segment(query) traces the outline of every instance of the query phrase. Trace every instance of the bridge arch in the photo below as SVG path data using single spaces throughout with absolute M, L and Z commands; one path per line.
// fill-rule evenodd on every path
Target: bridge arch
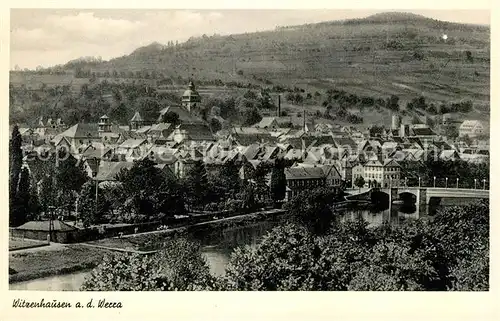
M 383 191 L 377 190 L 375 190 L 371 192 L 371 202 L 377 207 L 379 207 L 385 209 L 389 207 L 390 198 L 389 194 Z
M 404 202 L 413 204 L 417 203 L 418 197 L 417 195 L 411 192 L 406 191 L 398 194 L 398 198 Z

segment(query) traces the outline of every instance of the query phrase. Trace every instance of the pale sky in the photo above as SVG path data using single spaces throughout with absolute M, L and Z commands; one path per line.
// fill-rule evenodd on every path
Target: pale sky
M 106 60 L 131 53 L 135 49 L 156 41 L 165 45 L 170 40 L 182 42 L 193 36 L 218 34 L 225 35 L 274 29 L 277 26 L 296 25 L 316 22 L 366 17 L 372 14 L 390 10 L 335 10 L 331 9 L 311 10 L 139 10 L 110 9 L 82 10 L 41 9 L 11 9 L 10 69 L 15 67 L 35 69 L 38 65 L 46 67 L 65 63 L 70 60 L 85 56 L 100 56 Z M 411 12 L 440 20 L 490 25 L 490 11 L 484 10 L 392 10 Z

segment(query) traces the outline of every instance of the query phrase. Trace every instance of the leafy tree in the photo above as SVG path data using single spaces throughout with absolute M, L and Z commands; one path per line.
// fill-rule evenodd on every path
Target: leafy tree
M 55 160 L 55 184 L 53 192 L 54 192 L 56 201 L 54 205 L 66 209 L 69 213 L 73 208 L 78 194 L 82 186 L 89 178 L 83 168 L 83 163 L 78 161 L 67 151 L 63 149 L 57 150 L 57 158 L 54 154 Z
M 270 172 L 272 169 L 272 165 L 268 163 L 262 162 L 257 165 L 256 170 L 252 172 L 251 178 L 254 180 L 255 184 L 255 190 L 257 195 L 262 198 L 266 200 L 268 199 L 269 195 L 269 188 L 266 182 L 266 177 Z
M 126 104 L 122 102 L 120 102 L 117 106 L 110 111 L 109 117 L 114 120 L 123 125 L 128 124 L 129 121 L 131 117 L 130 112 L 126 106 Z
M 391 95 L 386 101 L 386 108 L 397 111 L 399 110 L 399 97 L 396 95 Z
M 21 172 L 22 163 L 23 159 L 23 155 L 21 147 L 22 145 L 22 139 L 17 125 L 14 125 L 10 141 L 9 152 L 10 159 L 9 166 L 9 203 L 11 211 L 9 220 L 11 227 L 18 222 L 22 222 L 24 220 L 22 211 L 21 206 L 18 202 L 17 196 L 18 190 L 19 179 Z
M 257 94 L 253 91 L 252 90 L 248 90 L 243 96 L 245 98 L 251 100 L 256 100 L 258 98 Z
M 192 167 L 188 170 L 184 179 L 184 185 L 186 189 L 187 199 L 188 203 L 196 207 L 205 205 L 209 199 L 209 186 L 206 169 L 204 163 L 201 161 L 196 161 Z
M 472 145 L 472 139 L 467 135 L 466 134 L 463 138 L 463 140 L 466 144 L 468 146 Z
M 109 212 L 110 208 L 110 204 L 106 198 L 103 190 L 99 187 L 97 187 L 97 196 L 96 193 L 96 182 L 89 181 L 83 185 L 80 194 L 78 198 L 78 204 L 79 214 L 85 227 L 87 227 L 91 225 L 103 223 L 107 221 L 106 216 Z M 96 202 L 96 195 L 97 197 L 97 205 Z
M 449 207 L 441 210 L 435 217 L 432 223 L 431 233 L 437 238 L 444 247 L 449 262 L 455 264 L 461 260 L 470 258 L 473 253 L 483 252 L 489 243 L 489 202 L 478 202 L 480 203 L 458 207 Z M 453 230 L 453 233 L 448 232 Z
M 169 286 L 164 283 L 160 273 L 160 268 L 154 257 L 139 254 L 121 253 L 117 253 L 112 255 L 106 255 L 103 260 L 91 273 L 85 280 L 80 290 L 87 291 L 148 291 L 161 290 Z
M 251 107 L 253 108 L 246 108 L 243 113 L 243 121 L 244 125 L 248 126 L 253 125 L 257 123 L 262 120 L 262 117 L 258 111 L 255 107 Z
M 257 207 L 257 203 L 255 197 L 254 187 L 252 185 L 248 184 L 243 188 L 243 190 L 241 194 L 241 200 L 244 201 L 242 205 L 244 209 L 251 210 L 255 209 Z
M 161 107 L 159 103 L 155 98 L 147 97 L 138 97 L 135 103 L 136 105 L 136 111 L 137 109 L 146 121 L 156 121 L 159 115 L 159 114 Z
M 12 208 L 12 213 L 10 222 L 12 226 L 18 226 L 24 224 L 27 220 L 31 213 L 30 202 L 30 178 L 29 171 L 27 167 L 23 167 L 20 175 L 18 189 L 15 198 L 14 206 Z
M 27 221 L 36 220 L 37 220 L 38 216 L 40 212 L 41 208 L 38 196 L 38 192 L 37 185 L 32 177 L 30 177 L 29 201 L 28 206 L 28 214 Z
M 334 203 L 339 196 L 336 192 L 326 188 L 317 188 L 310 191 L 304 191 L 285 204 L 285 209 L 291 217 L 293 221 L 308 228 L 312 232 L 315 234 L 323 234 L 327 232 L 333 223 L 335 218 L 330 206 Z
M 318 289 L 320 283 L 325 276 L 317 274 L 318 270 L 318 258 L 322 252 L 316 250 L 313 236 L 304 228 L 287 224 L 276 228 L 264 237 L 260 244 L 254 247 L 247 246 L 243 248 L 237 248 L 234 252 L 226 269 L 225 281 L 229 290 L 261 291 L 266 290 L 313 290 Z
M 435 273 L 430 261 L 426 260 L 421 251 L 415 251 L 409 247 L 393 242 L 381 241 L 374 246 L 363 267 L 359 269 L 349 284 L 348 289 L 351 290 L 372 291 L 425 290 L 424 286 L 419 281 L 424 278 Z
M 215 118 L 212 118 L 210 121 L 210 127 L 212 132 L 215 133 L 222 129 L 222 126 L 219 120 Z
M 452 281 L 451 289 L 457 291 L 484 291 L 488 290 L 489 286 L 489 247 L 485 246 L 484 250 L 475 252 L 468 258 L 459 260 L 458 264 L 453 267 L 450 274 Z
M 470 50 L 469 52 L 467 49 L 466 54 L 466 58 L 467 62 L 473 63 L 474 61 L 474 59 Z
M 459 132 L 457 127 L 452 125 L 451 125 L 444 127 L 444 133 L 446 137 L 451 138 L 456 138 L 459 136 Z
M 162 291 L 209 290 L 218 288 L 215 278 L 210 275 L 208 266 L 202 257 L 199 244 L 182 239 L 178 239 L 167 244 L 166 248 L 157 254 L 152 255 L 126 254 L 115 254 L 105 257 L 102 263 L 97 266 L 85 280 L 81 288 L 85 291 Z
M 358 187 L 358 188 L 362 188 L 365 184 L 366 183 L 363 177 L 361 176 L 359 176 L 355 179 L 354 184 L 354 185 Z
M 175 125 L 179 124 L 179 116 L 178 114 L 174 112 L 169 111 L 162 115 L 162 122 L 167 123 L 169 123 Z
M 236 161 L 227 161 L 221 168 L 218 172 L 217 181 L 216 179 L 216 184 L 219 185 L 225 195 L 233 198 L 240 190 L 241 184 L 239 174 L 239 167 Z
M 378 126 L 374 125 L 376 126 L 371 126 L 369 130 L 370 132 L 370 136 L 373 137 L 380 137 L 382 134 L 384 130 L 384 127 L 382 126 Z
M 271 173 L 270 188 L 271 196 L 272 200 L 276 203 L 283 200 L 286 194 L 286 177 L 284 171 L 285 165 L 283 159 L 276 159 L 274 166 Z
M 142 160 L 136 161 L 131 169 L 122 171 L 116 178 L 122 183 L 124 194 L 124 206 L 147 219 L 155 219 L 160 218 L 160 213 L 167 216 L 180 215 L 185 214 L 185 209 L 184 198 L 182 194 L 182 190 L 177 182 L 155 166 L 154 162 L 148 158 Z
M 47 213 L 50 206 L 55 206 L 56 192 L 55 194 L 54 179 L 48 175 L 40 180 L 39 185 L 40 189 L 39 190 L 39 196 L 41 208 L 44 213 Z
M 215 290 L 219 289 L 219 282 L 210 273 L 209 267 L 205 259 L 202 255 L 201 244 L 198 242 L 191 241 L 184 238 L 180 238 L 167 242 L 165 247 L 159 254 L 158 258 L 162 267 L 161 270 L 165 278 L 168 282 L 170 290 L 178 290 L 182 291 L 191 290 Z

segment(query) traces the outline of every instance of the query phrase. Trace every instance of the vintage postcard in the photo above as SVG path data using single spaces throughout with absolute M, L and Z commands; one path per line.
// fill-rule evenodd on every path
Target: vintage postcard
M 163 304 L 170 305 L 172 319 L 186 319 L 194 313 L 212 310 L 221 317 L 220 305 L 233 306 L 252 292 L 261 292 L 254 304 L 289 306 L 280 311 L 292 318 L 311 308 L 315 317 L 334 316 L 330 302 L 367 301 L 407 291 L 416 305 L 446 310 L 437 304 L 451 292 L 458 294 L 457 306 L 470 303 L 466 296 L 477 291 L 477 315 L 486 320 L 493 316 L 492 298 L 490 220 L 492 189 L 493 118 L 490 90 L 492 58 L 492 8 L 397 9 L 397 4 L 390 8 L 227 8 L 77 8 L 10 8 L 6 11 L 9 40 L 4 126 L 4 212 L 6 292 L 4 301 L 10 319 L 29 319 L 50 314 L 107 316 L 131 313 L 138 317 L 163 316 L 156 309 Z M 386 311 L 383 303 L 368 302 L 373 313 Z M 253 311 L 239 315 L 237 309 L 230 316 L 263 319 Z M 319 291 L 331 293 L 331 299 L 315 298 Z M 289 304 L 303 300 L 301 308 Z

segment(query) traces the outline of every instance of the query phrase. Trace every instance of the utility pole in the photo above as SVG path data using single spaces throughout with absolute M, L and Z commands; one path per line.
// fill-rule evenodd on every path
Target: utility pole
M 305 133 L 306 131 L 306 111 L 304 107 L 303 114 L 303 129 Z
M 95 215 L 97 218 L 97 212 L 98 196 L 98 181 L 99 180 L 95 179 L 96 183 L 95 188 Z
M 234 77 L 236 74 L 236 65 L 234 52 L 233 51 L 232 58 L 232 68 L 233 70 L 232 73 Z

